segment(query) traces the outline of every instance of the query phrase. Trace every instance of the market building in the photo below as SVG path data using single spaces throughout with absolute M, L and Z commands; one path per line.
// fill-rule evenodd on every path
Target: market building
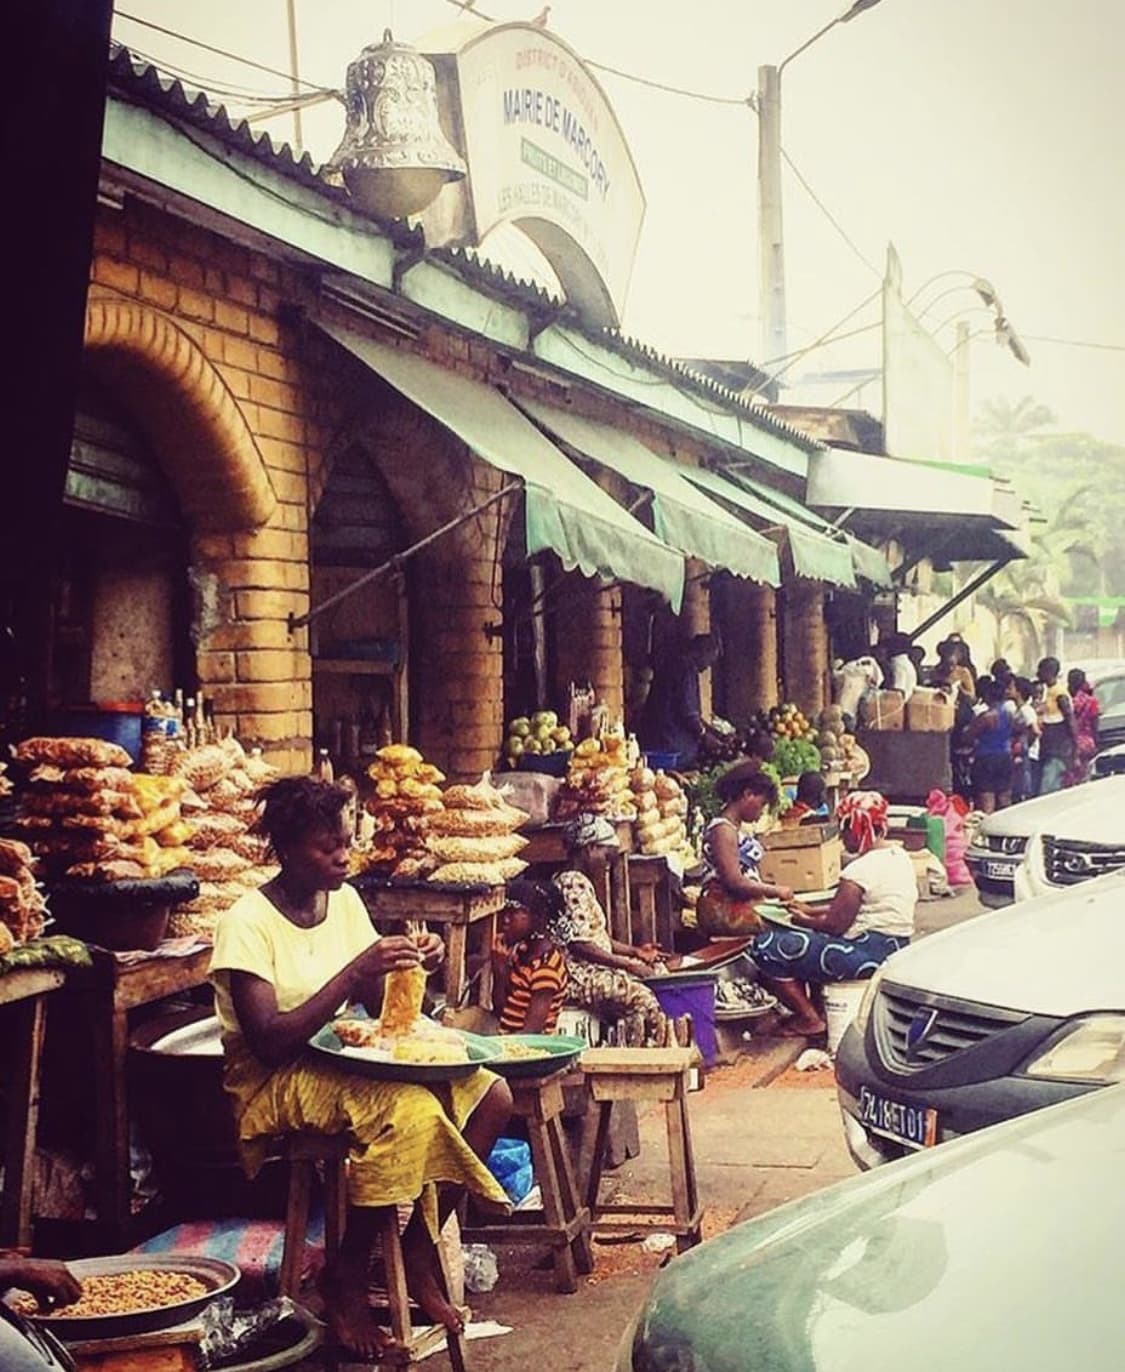
M 507 715 L 562 698 L 569 682 L 589 682 L 613 719 L 626 718 L 656 654 L 680 635 L 718 629 L 728 650 L 712 686 L 715 707 L 737 717 L 790 696 L 811 711 L 829 699 L 831 610 L 843 600 L 860 610 L 887 573 L 877 552 L 839 534 L 801 501 L 820 442 L 715 383 L 630 341 L 609 324 L 628 275 L 620 243 L 609 267 L 564 241 L 559 259 L 576 299 L 557 300 L 457 247 L 429 247 L 425 233 L 362 211 L 334 177 L 229 123 L 224 112 L 117 49 L 113 54 L 80 405 L 66 491 L 66 562 L 55 619 L 51 700 L 56 708 L 142 700 L 153 687 L 203 693 L 218 723 L 286 769 L 308 768 L 314 744 L 350 764 L 390 737 L 410 738 L 455 775 L 476 775 L 495 763 Z M 324 613 L 318 607 L 366 573 L 391 563 L 393 570 Z M 613 286 L 598 306 L 583 306 L 599 270 Z M 449 524 L 452 529 L 402 561 L 395 561 Z

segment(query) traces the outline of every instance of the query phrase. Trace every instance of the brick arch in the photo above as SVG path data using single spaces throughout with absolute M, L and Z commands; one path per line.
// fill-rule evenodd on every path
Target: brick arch
M 252 431 L 221 375 L 194 340 L 164 313 L 135 301 L 95 291 L 88 300 L 85 329 L 86 360 L 94 374 L 120 396 L 149 440 L 175 490 L 185 516 L 196 532 L 228 532 L 259 527 L 270 518 L 278 501 Z

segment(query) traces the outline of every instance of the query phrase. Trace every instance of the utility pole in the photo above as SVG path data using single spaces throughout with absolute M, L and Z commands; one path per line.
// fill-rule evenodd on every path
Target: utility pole
M 299 56 L 296 17 L 296 0 L 286 0 L 291 88 L 295 99 L 300 95 Z M 294 129 L 294 150 L 299 158 L 303 152 L 303 139 L 302 122 L 300 106 L 295 104 L 292 112 Z
M 761 318 L 761 355 L 763 359 L 784 358 L 787 354 L 786 306 L 781 171 L 781 84 L 779 67 L 761 65 L 758 69 L 757 113 L 759 126 L 758 165 L 759 258 L 759 295 Z M 778 383 L 772 380 L 766 391 L 766 398 L 774 402 L 778 397 Z
M 787 355 L 787 343 L 781 171 L 781 80 L 785 67 L 838 25 L 851 22 L 862 13 L 878 4 L 881 0 L 853 0 L 848 9 L 822 26 L 778 65 L 759 67 L 755 105 L 759 127 L 758 163 L 759 257 L 760 276 L 759 293 L 761 361 L 781 360 Z M 779 395 L 776 380 L 765 386 L 765 397 L 775 401 Z

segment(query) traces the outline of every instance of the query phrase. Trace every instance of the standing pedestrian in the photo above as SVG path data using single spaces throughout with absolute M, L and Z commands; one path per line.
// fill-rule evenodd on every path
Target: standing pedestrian
M 1064 786 L 1074 786 L 1088 779 L 1092 761 L 1097 751 L 1097 724 L 1099 713 L 1098 700 L 1086 677 L 1085 672 L 1076 668 L 1068 672 L 1068 690 L 1072 704 L 1075 744 L 1073 761 L 1067 771 L 1063 781 Z
M 1013 803 L 1018 803 L 1036 794 L 1038 785 L 1038 761 L 1039 721 L 1033 702 L 1034 684 L 1026 677 L 1018 676 L 1013 678 L 1010 690 L 1010 698 L 1015 707 L 1012 744 L 1013 760 L 1013 780 L 1012 793 Z
M 986 815 L 1011 804 L 1013 783 L 1012 742 L 1012 713 L 1005 708 L 1006 692 L 1004 687 L 992 677 L 982 677 L 978 684 L 982 693 L 981 709 L 972 722 L 969 733 L 975 749 L 972 770 L 974 804 Z
M 1073 706 L 1065 687 L 1059 682 L 1060 664 L 1056 657 L 1046 657 L 1038 663 L 1037 678 L 1043 689 L 1039 700 L 1040 738 L 1040 773 L 1039 794 L 1049 794 L 1061 789 L 1066 772 L 1073 765 L 1077 742 Z

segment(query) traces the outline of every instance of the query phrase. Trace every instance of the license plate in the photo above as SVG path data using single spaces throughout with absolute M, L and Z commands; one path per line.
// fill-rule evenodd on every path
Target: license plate
M 987 860 L 983 864 L 983 873 L 985 877 L 1002 880 L 1013 880 L 1015 869 L 1018 864 L 1010 862 Z
M 874 1093 L 865 1086 L 861 1086 L 859 1092 L 859 1107 L 861 1123 L 872 1132 L 892 1139 L 909 1147 L 917 1149 L 933 1146 L 938 1142 L 938 1112 L 934 1108 L 905 1104 L 893 1101 Z

